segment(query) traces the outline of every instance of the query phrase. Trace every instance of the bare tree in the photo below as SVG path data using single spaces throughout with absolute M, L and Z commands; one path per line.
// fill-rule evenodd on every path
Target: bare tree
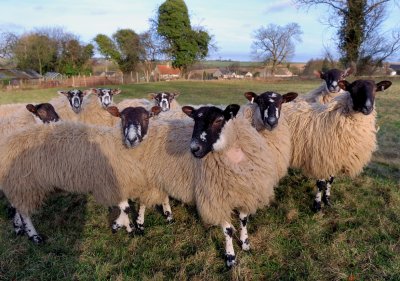
M 18 40 L 18 36 L 16 34 L 9 32 L 1 32 L 0 35 L 0 58 L 5 59 L 11 59 L 13 56 L 13 49 Z
M 140 41 L 144 50 L 142 54 L 141 60 L 143 67 L 147 83 L 149 82 L 151 73 L 155 66 L 156 61 L 161 59 L 164 55 L 162 49 L 163 51 L 163 42 L 162 40 L 154 28 L 150 28 L 149 30 L 139 35 L 140 37 Z
M 337 30 L 337 35 L 334 39 L 341 54 L 341 61 L 346 66 L 353 64 L 357 64 L 357 73 L 360 74 L 367 69 L 373 70 L 377 67 L 381 65 L 383 61 L 389 58 L 398 52 L 400 47 L 399 34 L 399 30 L 392 30 L 390 35 L 390 31 L 384 32 L 381 30 L 382 24 L 385 20 L 387 15 L 387 5 L 391 0 L 314 0 L 292 0 L 301 6 L 308 8 L 315 5 L 322 5 L 328 8 L 326 24 L 332 28 Z
M 277 66 L 285 62 L 293 56 L 295 51 L 295 42 L 301 42 L 301 36 L 302 32 L 299 25 L 296 23 L 290 23 L 285 26 L 280 26 L 271 24 L 266 27 L 261 27 L 255 31 L 253 44 L 252 45 L 252 53 L 255 59 L 271 64 L 271 74 L 274 74 Z

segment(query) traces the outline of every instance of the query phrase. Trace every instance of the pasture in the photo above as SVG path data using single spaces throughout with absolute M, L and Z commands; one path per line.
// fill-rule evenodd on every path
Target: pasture
M 238 232 L 233 233 L 238 264 L 231 270 L 226 268 L 224 260 L 224 237 L 219 227 L 208 227 L 203 225 L 194 208 L 172 200 L 172 209 L 175 220 L 171 225 L 167 223 L 158 208 L 147 210 L 144 236 L 129 237 L 124 230 L 111 234 L 109 209 L 95 203 L 91 196 L 58 193 L 50 196 L 45 205 L 33 218 L 37 230 L 48 237 L 44 245 L 36 246 L 25 237 L 16 237 L 6 210 L 7 203 L 5 198 L 0 198 L 0 280 L 230 280 L 400 280 L 400 81 L 389 79 L 395 83 L 386 91 L 377 93 L 376 104 L 379 125 L 378 140 L 379 149 L 374 154 L 373 160 L 356 179 L 337 177 L 332 188 L 332 206 L 317 214 L 310 210 L 315 192 L 315 181 L 304 177 L 298 170 L 291 170 L 276 189 L 276 199 L 273 205 L 258 211 L 250 220 L 248 227 L 252 251 L 246 252 L 240 250 Z M 290 81 L 263 82 L 243 81 L 208 82 L 172 81 L 147 84 L 121 85 L 122 93 L 115 98 L 117 102 L 124 98 L 143 98 L 150 92 L 167 91 L 180 92 L 179 104 L 214 104 L 245 103 L 244 92 L 251 91 L 258 93 L 269 90 L 284 93 L 294 91 L 302 94 L 320 85 L 320 80 Z M 0 104 L 18 102 L 44 102 L 56 96 L 56 89 L 14 92 L 0 92 Z M 139 207 L 133 203 L 134 217 Z

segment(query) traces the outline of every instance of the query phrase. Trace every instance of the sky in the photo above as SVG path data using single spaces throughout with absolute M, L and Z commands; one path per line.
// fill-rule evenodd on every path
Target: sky
M 335 33 L 320 21 L 327 15 L 327 9 L 322 6 L 305 9 L 297 9 L 291 0 L 185 0 L 189 13 L 192 26 L 203 26 L 213 37 L 219 50 L 211 53 L 209 59 L 227 59 L 242 61 L 254 60 L 251 54 L 251 46 L 254 39 L 254 32 L 262 26 L 273 24 L 282 26 L 292 22 L 298 23 L 303 31 L 302 42 L 296 45 L 295 55 L 290 61 L 295 62 L 305 62 L 312 58 L 320 58 L 324 56 L 325 48 L 335 51 L 335 45 L 331 40 Z M 139 33 L 146 31 L 149 27 L 149 19 L 154 18 L 158 7 L 164 0 L 42 0 L 0 0 L 0 9 L 2 13 L 0 20 L 0 31 L 11 31 L 20 34 L 31 31 L 35 28 L 50 27 L 62 27 L 65 31 L 77 34 L 83 43 L 90 43 L 97 34 L 101 33 L 110 36 L 119 29 L 130 28 Z M 400 13 L 400 5 L 391 3 L 388 18 L 384 21 L 385 28 L 400 27 L 400 18 L 395 16 Z M 400 56 L 392 59 L 400 60 Z

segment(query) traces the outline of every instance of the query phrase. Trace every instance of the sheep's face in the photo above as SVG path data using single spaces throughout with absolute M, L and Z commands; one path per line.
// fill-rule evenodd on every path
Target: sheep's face
M 157 106 L 153 107 L 150 112 L 142 107 L 128 107 L 120 112 L 117 107 L 111 106 L 106 109 L 114 116 L 121 118 L 121 126 L 122 132 L 123 142 L 127 148 L 133 148 L 142 142 L 146 135 L 148 130 L 149 123 L 149 119 L 153 116 L 157 115 L 161 112 L 161 108 Z
M 338 83 L 342 89 L 347 91 L 350 93 L 353 103 L 353 109 L 354 111 L 363 113 L 365 115 L 369 115 L 373 111 L 374 107 L 375 94 L 379 91 L 382 91 L 390 87 L 392 83 L 389 81 L 382 81 L 376 84 L 371 80 L 357 80 L 352 83 L 343 80 Z
M 97 88 L 99 89 L 94 88 L 90 90 L 95 94 L 96 94 L 99 99 L 100 103 L 103 108 L 106 108 L 111 105 L 113 100 L 113 96 L 117 95 L 121 93 L 121 90 L 119 89 L 109 89 Z
M 88 90 L 83 91 L 76 89 L 68 91 L 58 91 L 58 94 L 66 96 L 70 104 L 71 108 L 75 113 L 79 113 L 81 109 L 82 103 L 84 96 L 88 95 L 92 91 Z
M 352 73 L 352 70 L 353 69 L 349 68 L 344 71 L 337 69 L 331 69 L 325 72 L 319 71 L 315 71 L 314 73 L 317 77 L 322 79 L 325 81 L 326 85 L 327 91 L 331 93 L 338 93 L 341 89 L 338 84 L 338 82 L 348 76 Z
M 258 95 L 252 92 L 247 92 L 243 95 L 251 102 L 257 103 L 260 113 L 261 119 L 266 129 L 270 130 L 270 131 L 274 129 L 278 124 L 279 119 L 281 114 L 281 107 L 283 103 L 293 101 L 299 94 L 290 92 L 284 95 L 278 93 L 269 91 L 262 94 Z M 257 115 L 254 115 L 255 119 Z
M 162 109 L 162 111 L 166 111 L 170 110 L 171 103 L 173 100 L 175 98 L 179 96 L 179 94 L 175 93 L 162 92 L 158 93 L 153 93 L 149 94 L 149 98 L 154 99 L 155 101 L 155 105 L 160 106 Z
M 43 104 L 39 104 L 35 105 L 29 104 L 26 106 L 27 110 L 31 112 L 34 116 L 38 124 L 39 123 L 48 123 L 55 122 L 59 121 L 59 117 L 54 108 L 51 104 L 47 103 L 41 103 Z
M 220 150 L 224 145 L 224 137 L 221 133 L 223 127 L 228 120 L 236 116 L 240 106 L 235 104 L 232 104 L 227 106 L 225 110 L 212 106 L 206 106 L 195 109 L 190 106 L 186 106 L 182 107 L 182 111 L 195 121 L 190 147 L 192 154 L 197 158 L 202 158 L 213 150 Z

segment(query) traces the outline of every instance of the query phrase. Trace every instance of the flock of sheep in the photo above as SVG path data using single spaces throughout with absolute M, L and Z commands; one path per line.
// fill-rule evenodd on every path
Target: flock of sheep
M 230 267 L 236 263 L 232 237 L 234 229 L 230 219 L 234 211 L 238 211 L 240 222 L 240 242 L 243 250 L 250 250 L 247 228 L 248 217 L 259 209 L 269 204 L 274 197 L 274 188 L 290 167 L 301 168 L 305 175 L 317 179 L 317 193 L 314 204 L 315 211 L 321 210 L 321 204 L 330 205 L 330 190 L 335 174 L 356 176 L 370 160 L 372 153 L 376 148 L 376 133 L 374 101 L 376 92 L 386 90 L 392 83 L 388 81 L 357 80 L 352 83 L 343 80 L 351 71 L 333 69 L 324 73 L 317 72 L 323 82 L 321 87 L 301 97 L 292 92 L 283 95 L 270 91 L 260 94 L 248 92 L 244 94 L 249 103 L 242 105 L 232 104 L 225 107 L 207 106 L 180 106 L 176 101 L 177 94 L 163 92 L 151 95 L 151 99 L 127 99 L 115 105 L 111 99 L 122 91 L 115 89 L 99 89 L 59 91 L 60 96 L 47 103 L 35 105 L 5 105 L 0 107 L 2 137 L 0 141 L 0 188 L 14 209 L 13 223 L 16 234 L 26 234 L 35 243 L 44 242 L 33 225 L 30 217 L 42 204 L 48 194 L 56 190 L 87 194 L 91 193 L 97 202 L 106 206 L 118 206 L 121 212 L 111 225 L 113 231 L 124 228 L 130 233 L 144 231 L 144 215 L 146 207 L 162 205 L 167 221 L 174 219 L 168 198 L 195 205 L 204 223 L 221 226 L 226 240 L 226 263 Z M 128 198 L 139 203 L 138 217 L 131 223 Z

